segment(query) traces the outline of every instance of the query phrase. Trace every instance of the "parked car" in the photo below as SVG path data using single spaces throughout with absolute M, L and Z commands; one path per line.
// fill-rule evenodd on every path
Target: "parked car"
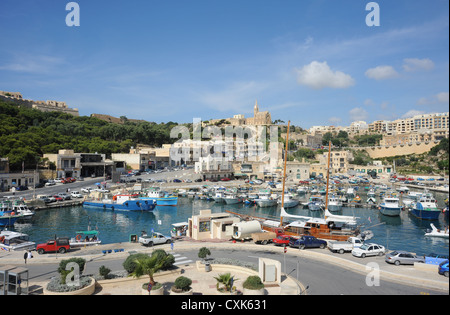
M 425 258 L 421 257 L 418 256 L 406 251 L 393 251 L 393 252 L 386 254 L 385 261 L 388 263 L 397 265 L 397 266 L 401 264 L 406 264 L 413 265 L 415 262 L 420 263 L 425 263 Z
M 53 186 L 57 184 L 53 181 L 50 180 L 46 183 L 45 184 L 46 187 L 51 186 Z
M 448 260 L 441 262 L 439 265 L 438 272 L 440 275 L 444 275 L 445 277 L 449 277 L 449 260 Z
M 309 248 L 319 248 L 323 249 L 327 246 L 327 242 L 323 240 L 315 238 L 316 237 L 310 236 L 301 236 L 301 237 L 297 239 L 295 238 L 291 238 L 289 242 L 289 246 L 298 248 L 302 249 Z
M 364 258 L 367 256 L 381 256 L 385 254 L 386 250 L 384 246 L 372 243 L 368 244 L 364 244 L 358 248 L 354 248 L 352 251 L 352 255 L 356 257 L 359 257 Z
M 61 196 L 57 195 L 53 195 L 53 197 L 55 200 L 56 201 L 63 201 L 63 198 Z
M 47 196 L 39 196 L 39 198 L 37 199 L 44 201 L 46 203 L 50 203 L 53 201 Z
M 291 237 L 287 235 L 279 235 L 279 236 L 273 239 L 273 244 L 278 245 L 288 245 Z
M 66 253 L 70 248 L 69 238 L 58 238 L 51 240 L 47 241 L 47 243 L 39 244 L 36 246 L 36 250 L 39 254 L 43 254 L 49 252 L 57 252 L 63 254 L 61 253 Z
M 77 191 L 72 191 L 71 193 L 71 197 L 74 198 L 83 198 L 83 195 L 81 194 Z
M 38 182 L 35 186 L 36 190 L 38 188 L 41 188 L 45 186 L 45 184 L 41 182 L 39 184 Z
M 71 196 L 66 193 L 58 193 L 58 197 L 59 196 L 64 200 L 71 200 Z
M 449 255 L 440 254 L 432 253 L 427 254 L 429 255 L 425 255 L 425 263 L 428 264 L 438 265 L 443 262 L 449 260 Z
M 173 182 L 179 183 L 182 182 L 180 179 L 173 179 Z
M 227 177 L 225 177 L 220 180 L 222 181 L 230 181 L 231 179 Z
M 84 188 L 82 188 L 81 191 L 83 193 L 90 193 L 92 190 L 92 188 L 88 187 Z
M 172 241 L 171 237 L 169 237 L 157 232 L 153 232 L 149 234 L 144 233 L 142 236 L 140 236 L 138 241 L 145 246 L 152 246 L 158 244 L 168 244 L 172 242 Z

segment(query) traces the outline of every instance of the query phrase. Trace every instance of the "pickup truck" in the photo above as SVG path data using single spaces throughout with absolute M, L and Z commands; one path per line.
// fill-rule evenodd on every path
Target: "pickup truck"
M 145 246 L 151 246 L 159 244 L 168 244 L 172 242 L 172 239 L 169 237 L 157 232 L 153 232 L 149 234 L 144 233 L 144 234 L 140 236 L 138 241 Z
M 70 248 L 69 238 L 58 238 L 51 240 L 47 241 L 47 243 L 39 244 L 36 246 L 36 250 L 39 254 L 43 254 L 49 252 L 57 252 L 62 254 L 67 252 Z
M 301 237 L 297 239 L 295 238 L 291 238 L 289 242 L 289 246 L 292 247 L 296 247 L 300 249 L 311 248 L 319 248 L 323 249 L 327 246 L 327 242 L 323 240 L 315 238 L 316 237 L 310 236 L 301 236 Z
M 338 252 L 342 254 L 346 252 L 350 252 L 355 248 L 359 248 L 362 244 L 363 246 L 363 241 L 360 239 L 356 237 L 350 237 L 345 241 L 329 241 L 328 244 L 328 248 L 333 252 Z
M 260 244 L 265 245 L 270 242 L 272 242 L 273 239 L 276 238 L 276 234 L 273 232 L 261 232 L 259 233 L 253 233 L 252 232 L 251 237 L 255 244 Z

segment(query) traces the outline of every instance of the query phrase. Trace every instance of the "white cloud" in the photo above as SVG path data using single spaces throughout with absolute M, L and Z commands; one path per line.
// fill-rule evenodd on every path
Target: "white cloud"
M 449 103 L 449 92 L 441 92 L 436 95 L 436 99 L 437 97 L 438 102 L 445 103 Z
M 414 58 L 406 58 L 408 59 L 404 59 L 403 69 L 408 72 L 411 72 L 421 70 L 430 70 L 434 68 L 434 64 L 433 61 L 427 58 L 422 59 Z
M 377 80 L 381 80 L 393 78 L 397 77 L 398 75 L 397 71 L 391 66 L 385 66 L 387 65 L 383 66 L 380 66 L 373 68 L 368 69 L 365 73 L 365 75 L 369 78 Z
M 416 110 L 409 110 L 408 112 L 403 115 L 402 114 L 402 118 L 410 118 L 417 115 L 422 115 L 426 113 L 424 111 Z
M 327 62 L 322 62 L 314 61 L 309 64 L 298 70 L 297 71 L 297 80 L 300 85 L 305 85 L 314 89 L 322 89 L 327 87 L 334 88 L 347 88 L 354 85 L 355 83 L 354 79 L 349 75 L 342 72 L 338 71 L 333 72 L 328 65 Z
M 353 109 L 349 111 L 349 115 L 352 121 L 363 121 L 367 120 L 369 116 L 367 111 L 362 108 L 353 108 Z

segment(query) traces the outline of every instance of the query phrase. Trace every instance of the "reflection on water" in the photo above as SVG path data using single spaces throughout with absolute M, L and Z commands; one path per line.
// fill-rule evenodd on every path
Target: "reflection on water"
M 86 230 L 89 225 L 93 228 L 98 228 L 100 232 L 100 237 L 103 243 L 109 243 L 128 242 L 131 234 L 139 234 L 143 231 L 151 231 L 151 229 L 169 235 L 172 223 L 187 221 L 190 216 L 199 214 L 200 210 L 209 209 L 214 213 L 221 212 L 228 210 L 245 214 L 279 220 L 280 207 L 261 208 L 253 205 L 229 205 L 214 203 L 213 201 L 195 200 L 187 198 L 179 198 L 179 203 L 177 207 L 156 207 L 153 212 L 123 212 L 98 209 L 87 209 L 80 207 L 54 209 L 39 211 L 31 224 L 16 224 L 13 229 L 29 234 L 32 240 L 39 243 L 55 236 L 61 236 L 74 237 L 77 231 Z M 369 241 L 386 246 L 389 249 L 401 249 L 423 254 L 431 252 L 442 253 L 449 253 L 449 240 L 428 237 L 424 236 L 426 230 L 430 228 L 430 223 L 441 229 L 448 225 L 442 214 L 437 221 L 421 220 L 411 215 L 407 211 L 403 211 L 399 217 L 390 217 L 382 215 L 378 209 L 352 208 L 343 208 L 338 214 L 357 217 L 363 228 L 372 230 L 375 236 Z M 286 209 L 289 214 L 318 217 L 323 217 L 323 211 L 312 211 L 297 207 Z M 440 207 L 444 205 L 445 194 L 435 193 Z M 360 192 L 361 199 L 365 200 L 364 192 Z M 306 202 L 308 197 L 301 197 L 301 201 Z

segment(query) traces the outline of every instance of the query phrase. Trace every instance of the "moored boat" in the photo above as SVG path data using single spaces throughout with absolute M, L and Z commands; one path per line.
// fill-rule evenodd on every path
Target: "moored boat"
M 328 203 L 328 210 L 333 212 L 334 211 L 338 211 L 342 210 L 343 204 L 340 198 L 334 195 L 333 195 L 329 198 Z
M 431 230 L 427 230 L 427 231 L 425 234 L 425 236 L 434 237 L 447 238 L 448 240 L 449 236 L 449 230 L 448 225 L 444 230 L 438 229 L 436 228 L 434 224 L 431 223 L 430 226 L 431 226 Z
M 27 234 L 11 231 L 5 230 L 0 232 L 0 248 L 10 251 L 25 250 L 31 250 L 35 249 L 36 243 L 29 240 L 29 236 Z
M 399 198 L 391 196 L 386 196 L 383 201 L 379 206 L 379 209 L 382 214 L 388 216 L 399 216 L 403 208 L 403 207 L 400 206 L 399 202 Z
M 283 196 L 280 197 L 277 203 L 284 206 L 284 208 L 291 208 L 295 207 L 299 204 L 299 200 L 294 198 L 291 194 L 285 194 L 283 199 L 282 200 Z
M 322 210 L 324 206 L 324 202 L 323 201 L 322 196 L 318 195 L 313 195 L 315 196 L 311 196 L 308 203 L 308 209 L 314 211 Z
M 270 190 L 261 190 L 258 195 L 258 197 L 259 198 L 255 199 L 255 203 L 260 207 L 267 207 L 276 206 L 277 204 L 277 198 L 274 198 Z
M 135 195 L 124 195 L 120 194 L 114 196 L 113 199 L 89 200 L 85 200 L 83 203 L 83 207 L 90 208 L 94 208 L 107 210 L 130 211 L 152 211 L 156 207 L 156 203 L 152 200 L 147 200 L 139 198 Z
M 428 220 L 437 220 L 441 212 L 442 211 L 438 209 L 437 202 L 431 193 L 426 193 L 421 196 L 419 200 L 411 205 L 410 213 L 418 218 Z
M 71 247 L 92 246 L 101 244 L 101 240 L 98 237 L 99 232 L 95 230 L 89 230 L 87 231 L 77 231 L 76 233 L 76 237 L 70 239 L 69 243 Z

